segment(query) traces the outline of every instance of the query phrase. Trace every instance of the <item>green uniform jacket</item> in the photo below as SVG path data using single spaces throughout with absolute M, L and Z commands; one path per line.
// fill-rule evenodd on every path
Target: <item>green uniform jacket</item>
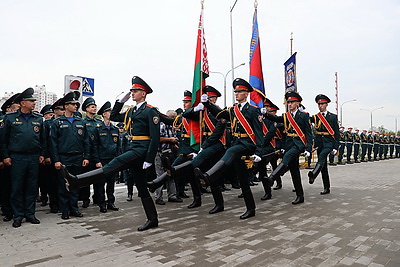
M 329 112 L 328 111 L 325 117 L 327 121 L 331 127 L 334 132 L 334 136 L 330 135 L 316 134 L 314 143 L 315 147 L 321 148 L 330 148 L 338 150 L 340 136 L 337 115 Z M 310 117 L 310 121 L 315 124 L 314 125 L 316 130 L 316 132 L 327 133 L 328 133 L 328 131 L 322 122 L 317 115 L 313 115 L 315 116 Z
M 120 149 L 119 135 L 118 128 L 111 124 L 109 130 L 106 125 L 102 122 L 100 127 L 96 128 L 93 133 L 94 137 L 93 141 L 95 150 L 93 157 L 96 163 L 100 162 L 103 160 L 109 160 L 114 158 L 118 156 L 118 152 Z
M 87 133 L 90 139 L 90 152 L 91 158 L 93 161 L 97 161 L 93 158 L 98 148 L 95 147 L 94 138 L 94 136 L 96 129 L 101 127 L 102 123 L 102 121 L 97 118 L 94 117 L 93 119 L 87 116 L 83 119 L 83 121 L 86 126 Z
M 3 157 L 8 158 L 13 153 L 23 153 L 32 154 L 36 153 L 41 156 L 45 156 L 46 142 L 43 118 L 41 114 L 35 112 L 31 113 L 27 121 L 19 109 L 14 112 L 10 112 L 5 115 L 4 120 L 0 125 L 4 130 L 2 138 L 3 146 Z
M 117 122 L 124 122 L 125 126 L 128 127 L 128 133 L 131 137 L 134 136 L 150 136 L 150 140 L 130 140 L 131 146 L 128 148 L 131 149 L 138 150 L 145 155 L 145 161 L 149 163 L 153 163 L 157 152 L 160 140 L 160 120 L 157 109 L 146 104 L 148 103 L 146 102 L 143 103 L 137 111 L 133 108 L 129 108 L 125 113 L 119 113 L 123 107 L 123 103 L 116 101 L 111 113 L 110 120 Z
M 65 164 L 61 159 L 60 155 L 63 155 L 63 158 L 65 158 L 69 155 L 74 155 L 81 154 L 83 157 L 83 159 L 89 160 L 90 156 L 90 149 L 89 136 L 87 132 L 86 126 L 82 118 L 75 116 L 73 117 L 74 119 L 72 123 L 70 123 L 65 115 L 63 115 L 58 118 L 54 120 L 51 126 L 50 136 L 51 138 L 51 153 L 53 162 L 61 162 Z

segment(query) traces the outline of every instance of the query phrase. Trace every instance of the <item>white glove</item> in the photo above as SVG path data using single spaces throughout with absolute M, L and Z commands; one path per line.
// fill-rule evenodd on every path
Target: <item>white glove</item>
M 336 149 L 333 149 L 331 153 L 331 154 L 336 155 L 337 151 Z
M 193 152 L 188 155 L 193 157 L 191 158 L 194 159 L 197 155 L 197 154 Z
M 201 102 L 204 102 L 202 103 L 207 102 L 208 102 L 208 95 L 206 94 L 202 94 L 201 97 Z
M 143 164 L 143 168 L 144 170 L 150 167 L 150 165 L 151 167 L 153 163 L 150 163 L 145 161 Z
M 127 102 L 130 98 L 131 96 L 131 92 L 130 91 L 121 99 L 116 101 L 120 102 L 118 103 L 123 103 Z
M 254 162 L 256 162 L 256 163 L 261 161 L 261 157 L 259 157 L 259 156 L 254 154 L 252 157 L 254 158 Z
M 262 109 L 261 107 L 261 112 L 262 114 L 266 114 L 267 113 L 267 109 L 263 107 Z
M 204 110 L 204 105 L 201 103 L 198 104 L 198 105 L 194 107 L 194 111 L 196 112 L 202 110 Z
M 309 151 L 305 151 L 304 154 L 305 157 L 307 158 L 311 156 L 310 152 Z
M 201 147 L 198 153 L 198 154 L 202 152 L 203 149 Z
M 285 149 L 281 149 L 281 153 L 284 154 L 285 153 Z

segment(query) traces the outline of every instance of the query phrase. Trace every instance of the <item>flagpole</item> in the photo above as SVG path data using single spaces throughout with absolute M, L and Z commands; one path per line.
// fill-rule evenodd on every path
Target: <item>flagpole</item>
M 203 114 L 203 110 L 200 110 L 199 119 L 199 123 L 200 123 L 199 127 L 199 131 L 200 137 L 199 136 L 200 142 L 200 149 L 202 145 L 202 130 Z M 200 74 L 200 98 L 203 93 L 203 71 L 201 71 Z M 203 15 L 204 5 L 204 1 L 206 0 L 201 0 L 201 12 Z M 202 26 L 204 30 L 204 25 L 202 25 Z M 203 63 L 202 61 L 201 64 Z M 201 104 L 201 99 L 200 102 Z

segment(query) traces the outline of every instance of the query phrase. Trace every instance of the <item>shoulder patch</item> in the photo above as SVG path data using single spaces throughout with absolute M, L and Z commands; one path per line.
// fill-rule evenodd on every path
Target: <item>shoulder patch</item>
M 260 115 L 258 117 L 259 122 L 262 122 L 263 121 L 263 117 L 264 116 Z
M 159 117 L 158 116 L 154 116 L 153 118 L 153 122 L 154 124 L 158 124 L 159 122 Z

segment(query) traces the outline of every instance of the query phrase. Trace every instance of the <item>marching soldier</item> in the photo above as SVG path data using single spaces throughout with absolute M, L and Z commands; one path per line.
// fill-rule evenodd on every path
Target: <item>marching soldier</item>
M 345 138 L 346 146 L 346 151 L 347 159 L 346 163 L 349 164 L 353 164 L 352 160 L 351 162 L 351 157 L 353 150 L 353 145 L 354 139 L 352 131 L 353 128 L 352 127 L 348 127 L 348 130 L 345 132 L 344 133 L 346 140 Z
M 395 139 L 395 158 L 400 158 L 400 137 L 398 134 Z
M 97 149 L 94 145 L 94 134 L 97 128 L 100 128 L 102 124 L 101 120 L 95 117 L 97 110 L 97 105 L 92 97 L 87 97 L 82 105 L 82 110 L 86 112 L 86 116 L 83 120 L 86 125 L 87 133 L 89 137 L 90 147 L 90 155 L 92 156 L 89 160 L 89 165 L 82 170 L 85 172 L 93 170 L 96 168 L 95 164 L 97 163 L 93 157 Z M 87 208 L 90 203 L 90 185 L 79 189 L 79 200 L 83 200 L 82 207 Z M 94 186 L 94 191 L 93 200 L 94 204 L 99 204 L 97 200 L 98 200 L 99 195 L 97 190 Z
M 74 174 L 79 174 L 83 172 L 83 167 L 87 167 L 89 163 L 90 153 L 90 145 L 85 123 L 81 118 L 75 115 L 77 109 L 79 96 L 72 92 L 68 92 L 60 101 L 60 105 L 64 105 L 65 113 L 63 115 L 54 120 L 51 126 L 50 138 L 51 140 L 51 158 L 56 170 L 61 170 L 63 165 L 68 166 L 70 172 Z M 78 208 L 79 189 L 71 188 L 67 192 L 64 179 L 59 171 L 58 174 L 58 186 L 59 208 L 62 214 L 61 219 L 66 220 L 70 218 L 69 216 L 79 217 L 83 217 Z
M 35 216 L 35 211 L 36 197 L 38 186 L 38 166 L 44 162 L 45 146 L 45 135 L 42 116 L 38 113 L 34 112 L 36 100 L 33 96 L 34 92 L 33 88 L 28 88 L 17 97 L 14 101 L 20 103 L 20 109 L 5 116 L 2 126 L 4 127 L 4 138 L 3 149 L 4 165 L 10 166 L 11 182 L 11 204 L 14 215 L 13 227 L 20 227 L 23 219 L 33 224 L 39 224 L 40 222 Z
M 194 168 L 203 168 L 213 166 L 222 156 L 225 150 L 226 141 L 225 130 L 226 124 L 218 121 L 212 113 L 207 108 L 203 113 L 202 134 L 203 136 L 201 149 L 194 159 L 185 163 L 171 167 L 171 175 L 176 176 L 179 174 L 185 173 L 189 179 L 193 193 L 194 200 L 187 208 L 193 208 L 201 206 L 201 201 L 200 180 L 194 174 Z M 202 101 L 209 101 L 215 104 L 219 96 L 221 96 L 220 92 L 211 86 L 205 86 L 203 89 Z M 200 110 L 204 110 L 204 104 L 200 104 L 195 107 L 186 109 L 183 115 L 184 119 L 187 118 L 198 122 L 200 118 L 199 114 Z M 148 186 L 154 189 L 168 177 L 166 173 L 149 183 Z M 213 184 L 211 188 L 212 195 L 221 194 L 221 185 Z
M 390 134 L 389 141 L 389 158 L 392 159 L 393 159 L 393 155 L 395 146 L 395 138 L 393 134 L 391 136 Z
M 138 76 L 132 77 L 132 85 L 131 92 L 125 95 L 122 99 L 117 101 L 112 110 L 110 118 L 113 121 L 124 122 L 125 127 L 129 132 L 131 140 L 129 150 L 115 158 L 107 164 L 100 168 L 78 175 L 69 174 L 66 168 L 63 168 L 63 177 L 67 179 L 70 188 L 83 187 L 98 181 L 106 176 L 124 169 L 131 167 L 134 173 L 135 183 L 145 211 L 147 219 L 146 223 L 138 228 L 138 231 L 143 231 L 151 228 L 158 227 L 158 215 L 152 198 L 147 188 L 146 179 L 146 170 L 153 165 L 160 139 L 159 121 L 160 121 L 157 109 L 147 104 L 146 99 L 147 94 L 154 92 L 150 86 Z M 129 108 L 126 112 L 120 114 L 121 109 L 131 95 L 137 106 Z
M 368 146 L 369 146 L 368 141 L 367 130 L 363 130 L 360 136 L 362 152 L 361 153 L 361 162 L 367 162 L 367 160 L 365 158 L 367 154 Z
M 384 160 L 388 159 L 388 155 L 389 143 L 390 142 L 389 139 L 388 134 L 383 134 L 384 146 L 383 155 L 383 159 L 386 159 Z
M 0 178 L 1 176 L 0 183 L 0 199 L 1 213 L 4 215 L 3 220 L 5 222 L 11 221 L 13 218 L 13 214 L 11 205 L 10 200 L 11 188 L 11 184 L 10 167 L 3 164 L 4 157 L 2 149 L 4 140 L 4 117 L 8 112 L 17 111 L 19 108 L 19 103 L 15 103 L 15 99 L 19 96 L 19 93 L 15 94 L 5 101 L 1 108 L 2 113 L 3 113 L 0 117 Z
M 368 161 L 373 161 L 372 154 L 374 143 L 374 137 L 372 131 L 370 131 L 372 130 L 368 131 L 367 140 L 368 149 L 367 150 L 368 157 Z
M 237 103 L 232 107 L 222 110 L 216 105 L 209 101 L 204 103 L 205 107 L 222 123 L 231 122 L 231 126 L 233 138 L 231 147 L 227 149 L 222 158 L 210 169 L 204 173 L 199 168 L 195 168 L 195 173 L 199 178 L 209 182 L 212 189 L 212 192 L 216 206 L 208 212 L 212 214 L 224 211 L 224 203 L 222 194 L 219 186 L 221 183 L 221 174 L 228 168 L 234 167 L 238 176 L 242 192 L 246 207 L 246 212 L 240 216 L 240 219 L 246 219 L 255 216 L 255 204 L 248 180 L 248 170 L 244 162 L 240 157 L 253 155 L 256 161 L 262 160 L 258 156 L 254 155 L 258 146 L 260 147 L 263 141 L 263 136 L 261 127 L 262 117 L 260 110 L 256 107 L 251 105 L 246 101 L 249 94 L 253 89 L 251 85 L 246 81 L 240 78 L 236 78 L 233 82 L 234 91 Z
M 110 118 L 111 110 L 111 104 L 108 100 L 99 110 L 97 114 L 103 117 L 103 121 L 100 127 L 96 127 L 93 133 L 94 137 L 93 140 L 94 154 L 93 156 L 96 168 L 100 168 L 109 162 L 118 155 L 119 147 L 119 135 L 118 128 L 111 124 Z M 120 209 L 115 206 L 115 198 L 114 194 L 115 184 L 115 173 L 106 177 L 102 180 L 94 184 L 94 190 L 98 193 L 97 198 L 100 212 L 104 213 L 108 210 L 118 211 Z M 105 199 L 107 193 L 107 204 Z M 105 184 L 107 184 L 105 191 Z
M 266 114 L 267 118 L 274 121 L 284 123 L 284 133 L 286 134 L 283 148 L 285 152 L 281 162 L 278 166 L 267 179 L 271 186 L 276 179 L 276 178 L 283 175 L 288 170 L 290 170 L 294 187 L 296 192 L 296 199 L 291 203 L 294 205 L 299 204 L 304 202 L 304 193 L 301 181 L 299 166 L 299 156 L 303 151 L 306 158 L 311 157 L 312 134 L 309 117 L 309 113 L 298 111 L 299 105 L 302 100 L 301 96 L 296 92 L 288 92 L 284 95 L 288 105 L 289 111 L 280 116 L 275 116 Z
M 359 133 L 359 129 L 357 129 L 356 129 L 354 134 L 353 132 L 354 149 L 354 153 L 353 158 L 354 156 L 354 162 L 356 163 L 360 163 L 359 159 L 358 161 L 359 153 L 359 152 L 361 140 Z
M 315 100 L 318 105 L 320 112 L 315 115 L 311 117 L 311 121 L 314 125 L 316 130 L 315 145 L 317 148 L 318 161 L 314 169 L 308 173 L 309 181 L 310 184 L 313 184 L 320 171 L 321 172 L 323 181 L 324 189 L 320 194 L 322 195 L 330 193 L 330 185 L 328 169 L 327 164 L 327 157 L 329 153 L 336 154 L 339 146 L 339 127 L 338 122 L 337 115 L 327 111 L 327 106 L 331 101 L 326 95 L 320 94 L 316 96 Z
M 384 160 L 385 158 L 384 159 L 384 154 L 386 142 L 384 138 L 384 134 L 382 133 L 380 133 L 379 136 L 380 145 L 379 148 L 379 158 L 380 160 Z

